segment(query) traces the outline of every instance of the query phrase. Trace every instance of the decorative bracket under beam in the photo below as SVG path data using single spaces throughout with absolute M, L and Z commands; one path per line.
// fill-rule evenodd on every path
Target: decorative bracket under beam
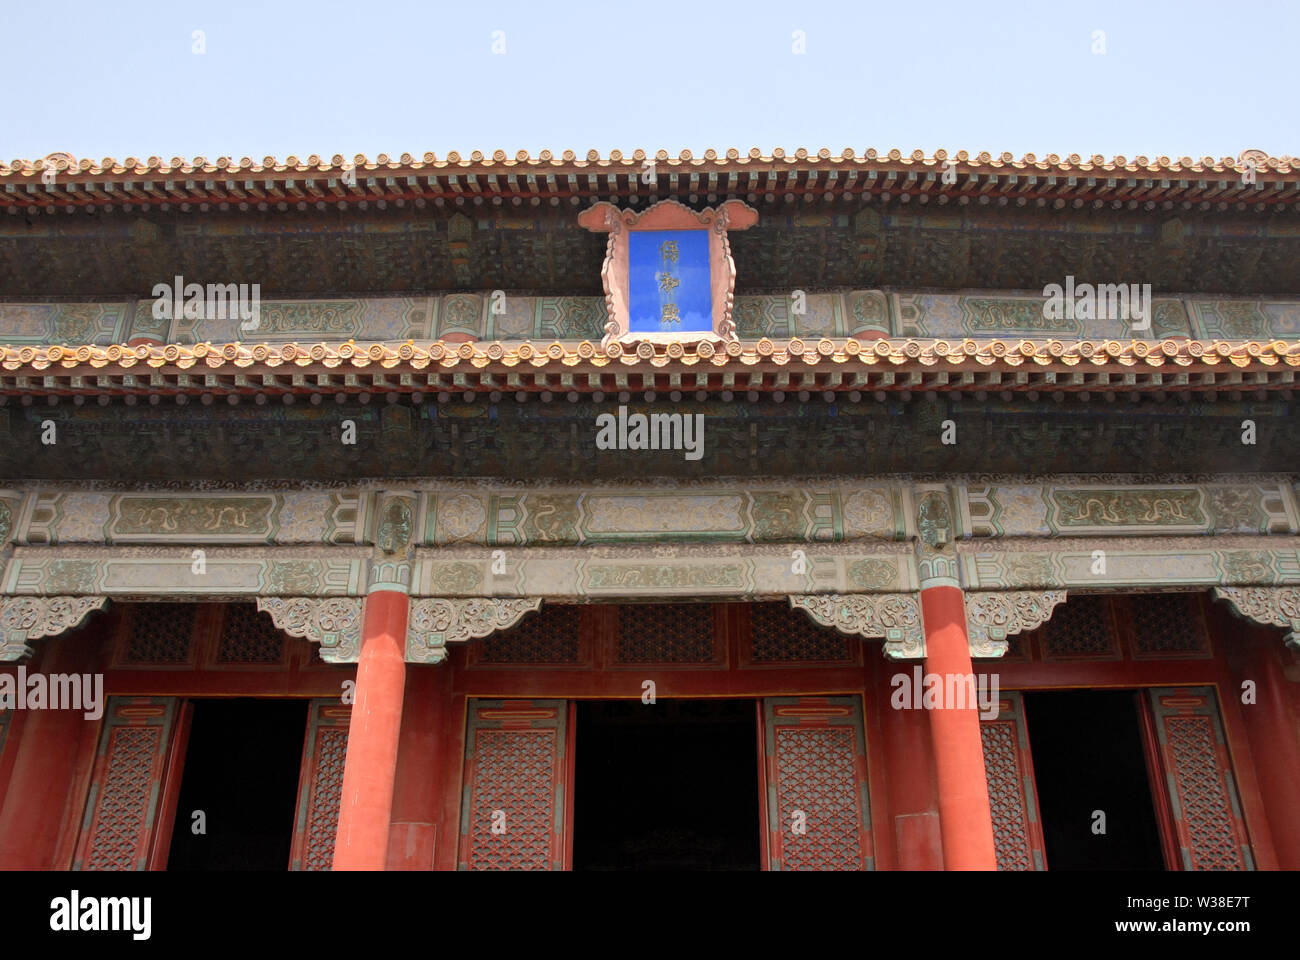
M 15 662 L 29 657 L 33 651 L 27 641 L 58 635 L 79 625 L 90 612 L 102 610 L 109 600 L 104 596 L 12 596 L 0 598 L 0 662 Z
M 257 599 L 256 603 L 259 610 L 270 614 L 276 627 L 293 637 L 304 638 L 320 645 L 320 656 L 323 661 L 331 663 L 358 663 L 361 641 L 361 599 L 345 597 L 316 598 L 296 597 L 290 598 L 270 597 Z
M 1217 587 L 1212 590 L 1215 599 L 1226 600 L 1237 615 L 1259 624 L 1282 627 L 1290 630 L 1284 638 L 1285 645 L 1300 652 L 1300 587 Z
M 409 616 L 406 655 L 407 662 L 438 663 L 446 658 L 446 643 L 457 643 L 486 637 L 497 631 L 514 626 L 528 613 L 539 610 L 542 604 L 541 598 L 455 598 L 428 597 L 412 599 Z
M 1042 591 L 966 592 L 965 600 L 968 638 L 971 656 L 987 658 L 1004 656 L 1008 647 L 1007 636 L 1038 628 L 1050 618 L 1055 607 L 1066 600 L 1066 590 L 1059 589 Z
M 791 607 L 803 609 L 816 622 L 844 633 L 870 639 L 884 639 L 883 651 L 890 659 L 916 659 L 924 656 L 925 648 L 918 600 L 913 594 L 820 594 L 816 595 L 789 595 Z

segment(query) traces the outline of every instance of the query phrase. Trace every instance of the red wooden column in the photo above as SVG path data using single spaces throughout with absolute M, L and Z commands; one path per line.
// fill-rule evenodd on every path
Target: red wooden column
M 1240 699 L 1241 681 L 1252 680 L 1256 683 L 1256 703 L 1240 706 L 1249 738 L 1261 795 L 1267 815 L 1279 868 L 1289 870 L 1300 869 L 1300 823 L 1294 815 L 1294 806 L 1300 795 L 1300 740 L 1297 736 L 1296 719 L 1288 701 L 1288 682 L 1283 664 L 1287 655 L 1277 630 L 1234 624 L 1239 634 L 1226 644 L 1235 654 L 1232 658 L 1237 689 L 1223 692 L 1224 699 Z M 1225 703 L 1221 706 L 1225 713 L 1233 705 Z
M 996 870 L 996 860 L 993 830 L 977 705 L 969 703 L 958 708 L 941 700 L 940 707 L 929 711 L 938 789 L 944 865 L 945 870 Z M 972 674 L 962 590 L 947 577 L 922 580 L 920 595 L 926 645 L 925 673 L 942 676 Z
M 409 602 L 408 594 L 396 584 L 379 584 L 387 589 L 372 589 L 365 600 L 354 704 L 351 715 L 333 864 L 334 870 L 382 870 L 386 867 L 405 682 L 405 655 Z

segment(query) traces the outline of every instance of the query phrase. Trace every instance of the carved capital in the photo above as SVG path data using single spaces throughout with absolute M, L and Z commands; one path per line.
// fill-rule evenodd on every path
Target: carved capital
M 887 656 L 894 659 L 910 659 L 924 656 L 924 643 L 918 599 L 912 594 L 854 594 L 848 595 L 823 594 L 819 595 L 789 595 L 791 607 L 802 609 L 817 623 L 834 628 L 843 633 L 870 639 L 885 638 L 884 651 Z
M 22 596 L 0 598 L 0 662 L 11 662 L 21 660 L 31 655 L 32 650 L 27 641 L 60 634 L 79 625 L 90 612 L 104 609 L 109 599 L 104 596 Z
M 1008 648 L 1007 636 L 1039 627 L 1049 619 L 1055 607 L 1066 600 L 1066 590 L 981 592 L 966 592 L 965 597 L 968 639 L 971 655 L 977 657 L 1002 657 Z
M 1283 640 L 1287 646 L 1300 651 L 1300 587 L 1215 587 L 1212 594 L 1218 600 L 1226 600 L 1237 615 L 1259 624 L 1282 627 L 1290 630 Z
M 313 598 L 296 597 L 292 598 L 267 597 L 256 600 L 258 609 L 270 614 L 276 627 L 294 637 L 305 638 L 320 645 L 320 659 L 332 663 L 356 663 L 359 657 L 361 642 L 361 603 L 360 599 L 347 597 Z
M 437 663 L 446 658 L 446 644 L 483 638 L 514 625 L 526 614 L 541 609 L 541 598 L 451 598 L 431 597 L 412 600 L 409 617 L 406 656 L 408 662 Z

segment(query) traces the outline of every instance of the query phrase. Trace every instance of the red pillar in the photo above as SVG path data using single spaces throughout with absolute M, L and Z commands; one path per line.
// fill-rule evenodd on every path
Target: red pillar
M 997 865 L 977 705 L 972 703 L 959 708 L 942 702 L 940 708 L 929 711 L 938 787 L 944 868 L 948 870 L 995 870 Z M 957 586 L 941 585 L 920 590 L 926 645 L 925 673 L 942 675 L 972 675 L 962 590 Z
M 877 684 L 877 698 L 882 716 L 883 738 L 888 775 L 886 779 L 890 815 L 894 826 L 893 835 L 897 868 L 904 870 L 943 870 L 942 837 L 935 788 L 932 756 L 931 733 L 923 710 L 890 708 L 892 690 L 887 682 Z M 911 673 L 912 665 L 904 661 L 882 662 L 882 676 L 887 681 L 889 675 L 898 672 Z
M 1254 680 L 1256 687 L 1256 703 L 1240 706 L 1255 763 L 1254 767 L 1271 834 L 1279 868 L 1289 870 L 1300 869 L 1300 823 L 1294 815 L 1295 805 L 1300 798 L 1300 740 L 1297 736 L 1296 720 L 1288 702 L 1288 682 L 1282 660 L 1286 655 L 1279 632 L 1272 629 L 1241 630 L 1242 655 L 1235 657 L 1237 689 L 1223 692 L 1225 697 L 1240 700 L 1242 680 Z M 1224 704 L 1225 711 L 1233 704 Z
M 431 870 L 433 866 L 442 810 L 441 778 L 449 691 L 450 664 L 415 664 L 408 674 L 402 724 L 389 846 L 388 870 Z
M 19 737 L 11 734 L 4 750 L 16 752 L 12 773 L 0 802 L 0 870 L 67 870 L 84 809 L 85 791 L 103 718 L 88 721 L 80 710 L 37 710 L 25 714 Z M 37 652 L 28 672 L 55 673 L 93 673 L 99 670 L 96 653 L 103 635 L 103 619 L 98 619 L 82 631 L 36 642 Z
M 367 595 L 364 608 L 361 649 L 357 673 L 355 697 L 350 723 L 333 866 L 334 870 L 382 870 L 386 866 L 405 681 L 405 649 L 409 603 L 407 594 L 392 590 L 378 590 Z

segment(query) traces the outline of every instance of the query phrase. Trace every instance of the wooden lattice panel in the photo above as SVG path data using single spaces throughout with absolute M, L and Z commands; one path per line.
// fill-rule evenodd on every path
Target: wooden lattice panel
M 153 603 L 134 605 L 126 619 L 126 633 L 119 660 L 123 666 L 182 666 L 191 663 L 194 636 L 199 607 L 197 603 Z
M 751 605 L 751 637 L 748 660 L 754 664 L 817 663 L 856 663 L 852 638 L 833 629 L 816 624 L 804 611 L 791 608 L 788 602 L 759 602 Z
M 1044 660 L 1054 661 L 1067 660 L 1116 660 L 1121 658 L 1110 599 L 1102 596 L 1080 595 L 1069 597 L 1066 603 L 1057 606 L 1050 619 L 1041 630 L 1041 648 Z
M 226 605 L 224 620 L 217 647 L 216 662 L 220 665 L 270 665 L 283 663 L 284 655 L 284 634 L 276 628 L 269 614 L 259 612 L 254 604 L 244 603 L 231 603 Z
M 811 697 L 803 698 L 769 698 L 764 701 L 764 733 L 770 870 L 870 870 L 874 868 L 864 739 L 859 700 L 854 697 Z
M 1133 623 L 1135 643 L 1134 659 L 1164 659 L 1211 656 L 1210 644 L 1199 595 L 1184 593 L 1134 595 L 1127 600 Z
M 696 603 L 692 604 L 626 604 L 619 607 L 617 639 L 614 660 L 615 664 L 678 664 L 697 665 L 717 663 L 720 659 L 716 648 L 712 605 Z
M 160 812 L 161 786 L 176 713 L 175 698 L 114 698 L 109 699 L 73 868 L 77 870 L 146 870 L 150 847 Z
M 323 871 L 332 869 L 350 721 L 351 707 L 333 699 L 320 699 L 311 702 L 302 762 L 290 863 L 290 870 Z
M 474 663 L 484 665 L 579 665 L 582 659 L 579 638 L 579 607 L 572 605 L 553 605 L 547 604 L 535 615 L 527 616 L 516 626 L 475 643 L 472 649 Z
M 460 870 L 559 870 L 563 868 L 565 797 L 566 702 L 562 701 L 470 701 L 461 821 Z
M 1242 818 L 1238 793 L 1226 745 L 1214 690 L 1210 687 L 1156 688 L 1148 691 L 1179 844 L 1183 870 L 1225 871 L 1254 870 L 1254 861 Z
M 994 834 L 998 870 L 1013 871 L 1046 870 L 1045 850 L 1031 756 L 1024 717 L 1023 702 L 1020 693 L 1009 693 L 1000 698 L 998 716 L 993 719 L 981 719 L 980 726 Z

